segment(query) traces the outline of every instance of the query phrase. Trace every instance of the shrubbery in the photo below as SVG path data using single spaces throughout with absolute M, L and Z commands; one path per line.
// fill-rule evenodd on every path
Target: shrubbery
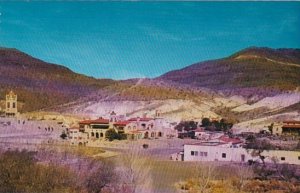
M 118 140 L 122 140 L 127 139 L 127 138 L 126 134 L 117 133 L 114 129 L 111 129 L 107 130 L 105 135 L 106 137 L 109 141 Z
M 72 173 L 68 170 L 59 166 L 38 164 L 34 158 L 34 152 L 21 151 L 10 151 L 3 153 L 0 157 L 0 192 L 7 193 L 22 192 L 26 193 L 37 192 L 74 192 L 74 180 Z

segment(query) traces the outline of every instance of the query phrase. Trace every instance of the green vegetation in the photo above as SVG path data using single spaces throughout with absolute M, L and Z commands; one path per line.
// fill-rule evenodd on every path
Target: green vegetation
M 119 133 L 117 132 L 113 129 L 108 129 L 110 130 L 107 130 L 105 134 L 106 138 L 110 141 L 117 140 L 122 140 L 127 139 L 127 138 L 126 134 Z
M 199 93 L 197 93 L 190 91 L 182 89 L 166 87 L 162 86 L 154 85 L 137 85 L 126 83 L 120 83 L 122 82 L 108 86 L 106 89 L 116 92 L 118 94 L 114 97 L 112 97 L 112 99 L 123 100 L 155 100 L 176 99 L 194 99 L 200 97 Z
M 216 131 L 220 131 L 227 132 L 232 128 L 233 124 L 233 123 L 228 121 L 224 119 L 222 119 L 219 121 L 216 120 L 210 121 L 211 120 L 207 118 L 203 118 L 201 123 L 202 123 L 201 127 L 205 127 L 206 130 Z
M 22 152 L 14 151 L 9 151 L 2 154 L 0 158 L 0 192 L 6 193 L 10 192 L 11 193 L 17 192 L 16 193 L 22 192 L 26 193 L 37 192 L 75 192 L 74 181 L 75 180 L 71 172 L 65 168 L 57 166 L 51 165 L 52 164 L 47 165 L 39 164 L 35 161 L 33 152 L 21 151 Z
M 181 132 L 184 131 L 189 131 L 197 129 L 197 127 L 198 123 L 193 121 L 181 121 L 177 126 L 176 124 L 175 129 Z

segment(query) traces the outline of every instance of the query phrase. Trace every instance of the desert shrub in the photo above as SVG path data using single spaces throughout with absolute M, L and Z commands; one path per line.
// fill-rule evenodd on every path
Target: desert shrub
M 107 130 L 105 135 L 106 137 L 109 141 L 118 140 L 123 140 L 127 138 L 126 134 L 117 133 L 114 129 L 110 129 L 108 130 Z
M 38 192 L 42 193 L 45 192 L 74 192 L 74 179 L 71 172 L 65 168 L 57 166 L 51 165 L 38 164 L 34 158 L 34 152 L 22 151 L 8 151 L 0 155 L 0 192 L 6 193 L 25 192 L 23 193 Z

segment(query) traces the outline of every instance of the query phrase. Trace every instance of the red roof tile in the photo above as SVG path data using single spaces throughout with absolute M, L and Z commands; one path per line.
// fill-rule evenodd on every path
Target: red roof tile
M 286 125 L 282 126 L 282 128 L 293 128 L 300 129 L 300 125 Z
M 288 124 L 300 124 L 300 121 L 289 120 L 287 121 L 283 121 L 283 123 Z
M 119 121 L 113 124 L 119 126 L 124 126 L 130 123 L 130 121 Z

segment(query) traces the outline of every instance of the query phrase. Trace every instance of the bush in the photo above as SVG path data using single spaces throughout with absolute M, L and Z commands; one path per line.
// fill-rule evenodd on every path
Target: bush
M 106 138 L 110 141 L 117 140 L 123 140 L 127 138 L 126 134 L 122 134 L 118 133 L 113 129 L 110 129 L 106 131 L 106 136 L 105 134 Z
M 70 171 L 64 168 L 59 167 L 52 165 L 47 165 L 37 164 L 34 158 L 35 153 L 26 151 L 10 151 L 3 153 L 0 157 L 0 193 L 15 192 L 22 192 L 26 193 L 35 192 L 72 192 L 73 187 L 74 183 L 73 178 Z

